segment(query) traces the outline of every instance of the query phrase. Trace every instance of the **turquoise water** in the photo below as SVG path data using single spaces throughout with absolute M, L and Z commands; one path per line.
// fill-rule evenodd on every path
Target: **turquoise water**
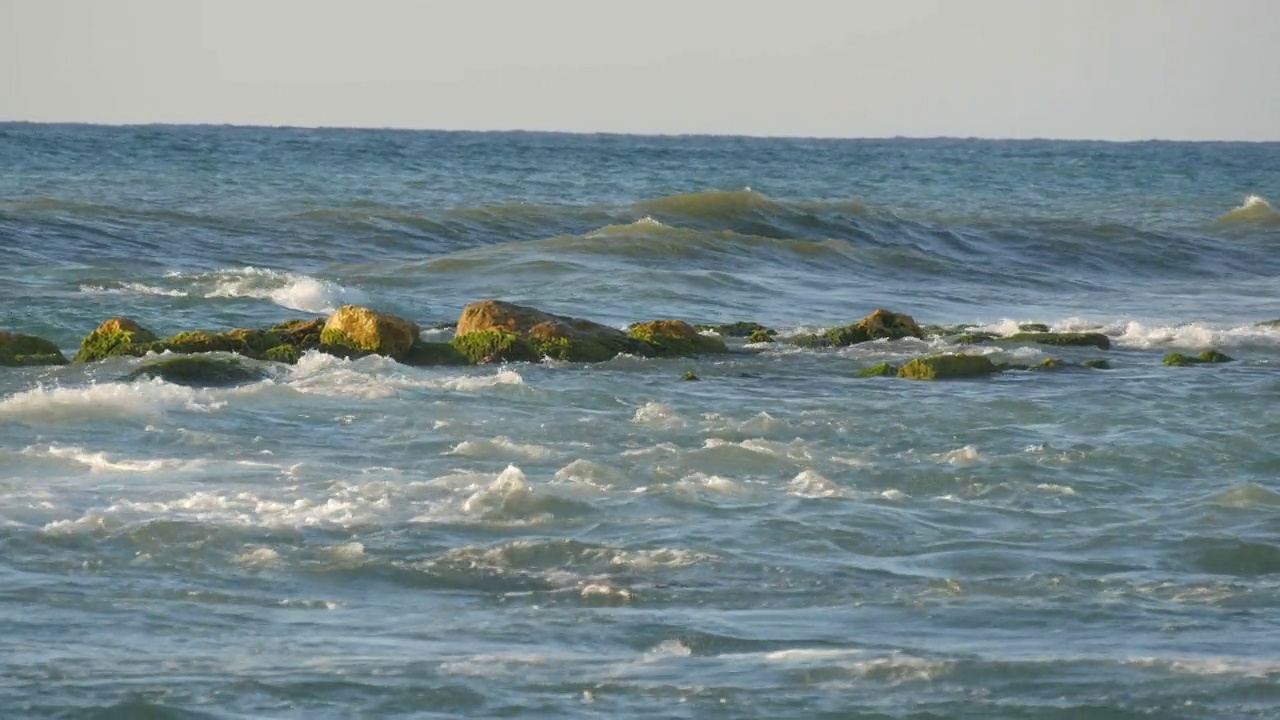
M 1112 350 L 979 345 L 997 361 L 1107 358 L 1110 371 L 1008 372 L 986 380 L 925 383 L 856 376 L 862 367 L 949 349 L 942 340 L 875 342 L 839 350 L 747 345 L 728 357 L 413 369 L 379 357 L 349 361 L 313 354 L 259 382 L 216 390 L 125 378 L 138 359 L 56 368 L 0 369 L 0 717 L 34 718 L 668 717 L 851 718 L 1274 718 L 1280 711 L 1280 441 L 1280 328 L 1256 324 L 1280 317 L 1280 215 L 1263 199 L 1280 197 L 1280 144 L 1079 143 L 936 140 L 842 141 L 208 128 L 0 125 L 0 328 L 48 336 L 70 353 L 102 319 L 125 314 L 160 332 L 263 325 L 359 302 L 430 325 L 454 321 L 466 303 L 492 296 L 617 325 L 667 316 L 696 322 L 761 321 L 788 333 L 848 323 L 884 306 L 929 323 L 970 323 L 1003 334 L 1025 321 L 1107 333 Z M 1163 355 L 1215 348 L 1237 359 L 1223 366 L 1164 367 Z

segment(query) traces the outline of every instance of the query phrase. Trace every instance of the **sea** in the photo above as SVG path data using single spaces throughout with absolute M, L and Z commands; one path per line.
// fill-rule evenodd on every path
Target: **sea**
M 0 328 L 48 337 L 72 356 L 84 336 L 110 316 L 130 316 L 158 333 L 265 326 L 358 304 L 418 321 L 426 339 L 446 340 L 465 304 L 493 297 L 623 328 L 636 321 L 761 322 L 784 336 L 847 324 L 879 308 L 1007 336 L 1025 323 L 1106 333 L 1111 350 L 999 343 L 968 348 L 1008 363 L 1107 359 L 1109 370 L 1011 371 L 980 379 L 924 382 L 857 375 L 867 366 L 956 350 L 946 339 L 876 341 L 833 350 L 729 340 L 729 356 L 414 368 L 378 356 L 347 360 L 312 352 L 255 383 L 198 388 L 127 376 L 145 359 L 0 370 L 0 717 L 99 720 L 301 718 L 1069 718 L 1280 718 L 1280 326 L 1280 240 L 1280 143 L 1077 142 L 956 139 L 785 139 L 219 127 L 0 124 Z M 1235 362 L 1170 368 L 1163 357 L 1212 349 Z

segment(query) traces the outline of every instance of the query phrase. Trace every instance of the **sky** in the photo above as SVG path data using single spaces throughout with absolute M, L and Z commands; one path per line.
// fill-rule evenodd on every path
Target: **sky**
M 118 123 L 184 123 L 685 134 L 690 133 L 842 137 L 955 137 L 1226 140 L 1280 140 L 1280 3 L 1275 0 L 0 0 L 0 120 Z

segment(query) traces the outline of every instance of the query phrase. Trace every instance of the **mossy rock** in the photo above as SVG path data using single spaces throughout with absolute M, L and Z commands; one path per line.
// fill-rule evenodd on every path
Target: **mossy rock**
M 1082 362 L 1082 366 L 1092 369 L 1099 370 L 1110 370 L 1111 368 L 1109 361 L 1102 359 L 1089 359 Z
M 740 321 L 735 323 L 716 325 L 698 325 L 697 328 L 701 331 L 710 331 L 725 337 L 733 337 L 748 338 L 761 334 L 772 337 L 778 333 L 774 330 L 755 322 Z M 753 340 L 750 342 L 769 342 L 765 340 Z
M 797 347 L 812 349 L 821 348 L 827 348 L 831 347 L 831 340 L 824 334 L 802 334 L 785 339 L 787 343 Z
M 1207 364 L 1213 364 L 1233 362 L 1234 359 L 1216 350 L 1207 350 L 1196 356 L 1189 356 L 1179 353 L 1174 353 L 1169 355 L 1164 358 L 1163 363 L 1168 366 L 1187 366 Z
M 227 331 L 187 331 L 150 343 L 135 344 L 126 354 L 142 355 L 148 352 L 162 353 L 166 352 L 186 354 L 222 352 L 235 353 L 256 359 L 266 359 L 268 351 L 285 343 L 280 335 L 268 330 L 252 329 L 235 329 Z
M 31 335 L 0 331 L 0 366 L 25 366 L 66 365 L 68 361 L 57 346 L 46 339 Z
M 186 355 L 170 357 L 147 363 L 131 372 L 128 377 L 131 381 L 142 377 L 159 378 L 171 383 L 188 386 L 203 387 L 219 387 L 243 384 L 256 381 L 265 377 L 265 373 L 260 369 L 249 366 L 237 359 Z
M 297 346 L 286 344 L 283 344 L 270 348 L 264 353 L 264 359 L 275 362 L 290 364 L 296 364 L 301 358 L 302 352 Z
M 822 336 L 825 340 L 825 344 L 820 340 L 807 338 L 793 343 L 805 347 L 842 347 L 880 339 L 899 339 L 909 337 L 924 339 L 924 332 L 911 316 L 882 309 L 877 309 L 860 321 L 849 325 L 828 329 Z
M 269 331 L 277 336 L 282 340 L 282 344 L 291 345 L 301 352 L 319 347 L 321 343 L 321 335 L 326 322 L 324 318 L 298 319 L 289 320 L 271 327 Z
M 1050 327 L 1043 323 L 1026 323 L 1018 325 L 1019 332 L 1038 333 L 1050 333 Z
M 468 357 L 461 352 L 451 343 L 427 342 L 419 340 L 413 344 L 403 360 L 404 364 L 415 366 L 448 366 L 465 365 L 471 362 Z
M 700 381 L 701 379 L 697 374 L 692 371 L 687 371 L 682 375 L 681 380 L 687 382 Z
M 453 346 L 472 362 L 513 361 L 536 361 L 546 357 L 569 362 L 603 362 L 623 353 L 648 354 L 648 347 L 617 329 L 592 321 L 547 313 L 537 309 L 497 300 L 485 300 L 466 306 L 458 322 Z
M 496 329 L 471 332 L 457 336 L 450 344 L 454 350 L 472 364 L 500 362 L 536 362 L 542 358 L 534 349 L 527 338 L 517 333 Z
M 929 325 L 921 326 L 921 331 L 926 338 L 933 337 L 947 337 L 966 333 L 978 326 L 966 323 L 955 325 Z
M 898 375 L 900 368 L 887 362 L 882 362 L 877 364 L 863 369 L 858 372 L 858 377 L 893 377 Z
M 158 338 L 154 333 L 130 318 L 116 317 L 104 322 L 83 339 L 80 349 L 72 362 L 84 363 L 100 361 L 111 357 L 146 354 L 145 350 L 139 352 L 134 348 L 138 345 L 155 342 Z
M 347 305 L 338 309 L 326 320 L 320 335 L 320 344 L 337 349 L 343 349 L 359 354 L 377 354 L 403 360 L 420 334 L 420 327 L 413 322 L 397 316 L 372 310 L 361 306 Z
M 1274 319 L 1257 323 L 1258 326 L 1267 327 L 1280 327 L 1280 319 Z
M 924 358 L 917 358 L 902 366 L 898 372 L 898 377 L 916 380 L 958 379 L 984 376 L 998 372 L 998 368 L 984 355 L 948 354 Z
M 720 338 L 703 335 L 693 326 L 680 320 L 659 320 L 639 324 L 631 328 L 630 337 L 646 344 L 653 355 L 660 357 L 687 357 L 711 354 L 723 354 L 728 352 L 728 348 Z
M 1061 333 L 1045 332 L 1021 332 L 1002 338 L 1004 342 L 1020 343 L 1031 343 L 1054 346 L 1069 346 L 1086 347 L 1091 346 L 1103 350 L 1109 350 L 1111 346 L 1109 338 L 1105 334 L 1090 332 L 1065 332 Z
M 983 344 L 993 342 L 1000 337 L 994 333 L 982 332 L 967 332 L 953 338 L 952 342 L 957 344 L 970 345 Z
M 759 343 L 772 343 L 776 342 L 772 331 L 757 330 L 751 333 L 747 338 L 747 342 L 752 344 Z

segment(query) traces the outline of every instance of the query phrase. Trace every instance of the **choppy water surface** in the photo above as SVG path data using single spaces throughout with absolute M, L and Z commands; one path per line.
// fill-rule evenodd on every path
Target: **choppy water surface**
M 855 377 L 861 367 L 938 350 L 930 341 L 876 342 L 836 351 L 753 345 L 728 358 L 417 369 L 374 357 L 351 362 L 314 354 L 258 383 L 215 390 L 122 379 L 139 360 L 0 372 L 0 716 L 41 718 L 658 717 L 1273 718 L 1280 712 L 1280 328 L 1255 324 L 1279 317 L 1280 215 L 1263 199 L 1280 197 L 1280 145 L 938 141 L 826 141 L 185 128 L 119 128 L 0 125 L 0 327 L 47 336 L 71 352 L 101 319 L 126 314 L 163 333 L 319 316 L 352 301 L 431 323 L 455 319 L 465 303 L 492 296 L 619 325 L 668 315 L 698 322 L 756 320 L 787 330 L 844 324 L 882 305 L 933 323 L 973 323 L 1004 333 L 1027 321 L 1107 332 L 1111 370 L 1005 374 L 980 381 L 925 383 Z M 1238 362 L 1190 369 L 1162 366 L 1165 352 L 1222 349 Z M 1100 357 L 1100 352 L 990 346 L 1000 360 Z

